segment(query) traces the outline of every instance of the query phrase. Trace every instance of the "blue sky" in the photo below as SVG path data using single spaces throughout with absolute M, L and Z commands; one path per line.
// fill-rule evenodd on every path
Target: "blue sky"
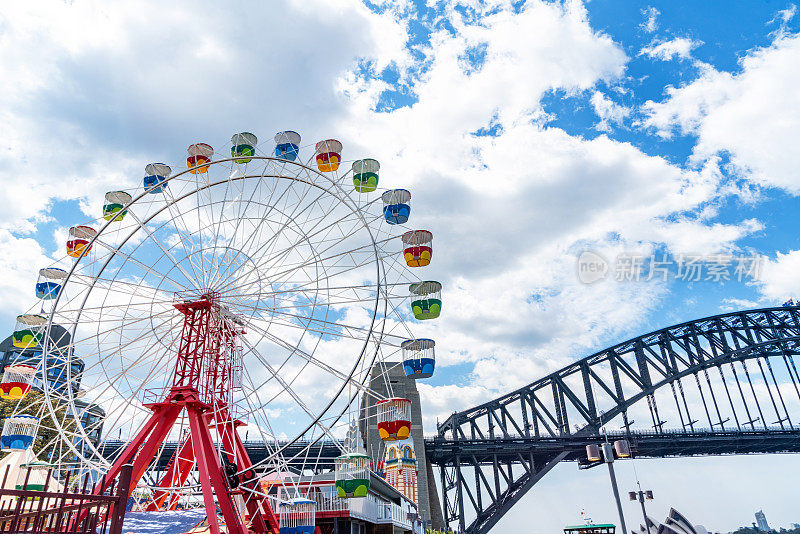
M 381 162 L 381 186 L 413 189 L 415 225 L 435 231 L 436 258 L 425 277 L 444 282 L 444 312 L 435 325 L 422 325 L 420 335 L 437 338 L 438 372 L 421 389 L 429 434 L 439 418 L 533 380 L 571 360 L 646 331 L 727 310 L 775 305 L 799 294 L 800 245 L 792 215 L 800 208 L 798 169 L 800 21 L 792 2 L 475 1 L 377 2 L 299 0 L 265 5 L 243 2 L 232 9 L 208 3 L 49 3 L 47 8 L 10 7 L 0 14 L 0 68 L 9 82 L 0 89 L 0 192 L 7 201 L 0 217 L 0 321 L 10 330 L 20 302 L 31 303 L 35 268 L 61 249 L 65 226 L 91 218 L 104 191 L 137 185 L 146 162 L 180 160 L 184 147 L 199 138 L 227 140 L 231 132 L 249 130 L 268 138 L 275 130 L 296 129 L 308 139 L 336 136 L 353 153 L 373 153 Z M 749 522 L 760 507 L 777 526 L 797 521 L 789 474 L 800 466 L 795 456 L 635 462 L 638 473 L 658 494 L 653 516 L 661 519 L 672 504 L 709 529 L 724 531 Z M 595 470 L 583 474 L 568 464 L 555 469 L 497 528 L 520 528 L 529 512 L 539 518 L 535 532 L 551 532 L 578 519 L 581 505 L 596 519 L 615 520 L 604 477 Z M 690 255 L 764 258 L 758 278 L 741 281 L 614 281 L 613 260 L 624 254 L 673 260 Z M 608 278 L 586 285 L 577 276 L 577 257 L 589 249 L 613 264 Z M 702 503 L 686 488 L 713 488 Z M 623 483 L 632 484 L 634 465 L 620 467 Z

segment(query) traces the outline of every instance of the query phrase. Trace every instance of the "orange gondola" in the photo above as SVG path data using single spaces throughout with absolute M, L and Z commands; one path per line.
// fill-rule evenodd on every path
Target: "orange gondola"
M 68 255 L 72 257 L 77 258 L 89 253 L 92 249 L 91 240 L 97 235 L 97 231 L 91 227 L 82 225 L 74 226 L 69 229 L 69 239 L 66 245 Z
M 315 145 L 315 158 L 318 169 L 322 172 L 329 172 L 336 171 L 339 167 L 341 160 L 341 152 L 343 147 L 340 141 L 333 139 L 321 141 Z
M 431 232 L 426 230 L 414 230 L 404 233 L 401 237 L 402 241 L 405 246 L 404 251 L 404 257 L 406 262 L 409 267 L 423 267 L 430 264 L 432 255 L 432 240 L 433 236 Z
M 380 438 L 384 441 L 393 441 L 406 439 L 410 436 L 411 422 L 411 400 L 404 398 L 389 398 L 376 402 L 377 414 L 377 425 Z
M 209 164 L 214 153 L 214 149 L 209 145 L 205 143 L 196 143 L 189 146 L 187 150 L 188 154 L 187 161 L 187 166 L 192 174 L 203 174 L 208 172 Z

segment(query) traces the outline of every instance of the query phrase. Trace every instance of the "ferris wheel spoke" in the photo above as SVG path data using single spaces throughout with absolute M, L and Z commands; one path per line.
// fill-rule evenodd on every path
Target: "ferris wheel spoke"
M 325 297 L 322 302 L 310 302 L 298 303 L 291 300 L 281 301 L 279 305 L 269 307 L 270 310 L 301 310 L 313 307 L 323 306 L 331 307 L 350 306 L 359 304 L 374 303 L 376 296 L 375 294 L 369 294 L 359 298 L 347 298 L 344 296 L 339 296 L 338 299 L 330 296 Z M 406 298 L 398 296 L 394 298 Z
M 261 315 L 262 310 L 256 310 L 262 318 L 262 320 L 267 321 L 273 324 L 306 330 L 325 335 L 358 340 L 364 340 L 366 335 L 370 335 L 371 329 L 368 328 L 349 325 L 339 322 L 329 321 L 311 316 L 295 314 L 271 310 L 263 312 L 273 313 L 282 317 L 282 321 L 269 320 Z M 391 343 L 397 347 L 409 338 L 388 333 L 384 333 L 384 338 L 389 337 L 392 339 Z M 304 324 L 299 324 L 290 320 L 295 319 L 306 322 Z M 259 332 L 264 331 L 259 327 L 253 327 L 252 322 L 250 325 L 255 330 Z M 319 329 L 311 329 L 312 324 Z
M 139 218 L 138 218 L 132 210 L 129 213 L 134 220 L 136 221 L 140 228 L 146 232 L 152 241 L 163 253 L 183 275 L 190 284 L 197 279 L 197 274 L 194 270 L 194 265 L 190 263 L 192 266 L 193 276 L 186 271 L 163 244 Z
M 186 222 L 184 215 L 176 206 L 176 201 L 171 191 L 167 189 L 163 191 L 168 200 L 166 204 L 166 208 L 170 216 L 170 221 L 182 246 L 186 258 L 188 258 L 193 267 L 193 271 L 197 270 L 201 273 L 205 273 L 205 265 L 201 254 L 200 265 L 196 265 L 192 260 L 195 249 L 195 243 L 192 237 L 193 233 Z M 198 227 L 202 226 L 198 214 Z M 181 230 L 178 220 L 184 226 Z M 197 281 L 202 280 L 201 276 L 197 276 Z M 179 198 L 183 201 L 184 194 Z M 201 240 L 200 244 L 202 247 L 202 236 L 200 236 Z
M 311 420 L 313 425 L 321 429 L 336 445 L 343 453 L 344 451 L 333 436 L 328 427 L 319 422 L 321 416 L 317 416 L 294 390 L 289 383 L 287 383 L 267 360 L 260 356 L 257 350 L 243 338 L 243 343 L 245 343 L 253 354 L 257 356 L 267 370 L 273 377 L 284 389 L 308 416 Z
M 138 355 L 137 359 L 125 366 L 121 366 L 117 372 L 110 373 L 105 370 L 102 359 L 99 360 L 97 365 L 85 370 L 84 375 L 87 371 L 96 370 L 99 368 L 103 369 L 103 377 L 107 377 L 105 388 L 100 391 L 100 398 L 106 393 L 114 390 L 114 383 L 120 379 L 130 374 L 131 369 L 135 368 L 138 364 L 147 364 L 148 374 L 140 380 L 139 388 L 132 391 L 132 399 L 139 399 L 145 385 L 152 385 L 151 379 L 161 374 L 172 362 L 171 360 L 162 358 L 159 365 L 151 365 L 146 360 L 149 355 L 154 351 L 159 350 L 155 344 L 152 344 Z M 141 339 L 135 339 L 124 345 L 129 346 Z M 120 344 L 120 349 L 125 348 Z
M 117 327 L 96 333 L 89 337 L 73 340 L 71 343 L 64 345 L 63 350 L 75 349 L 77 347 L 90 340 L 96 339 L 102 335 L 112 333 L 117 331 L 120 327 Z M 113 352 L 107 353 L 104 355 L 99 352 L 93 353 L 88 353 L 81 355 L 84 357 L 104 356 L 100 359 L 111 357 L 117 354 L 139 339 L 134 340 L 124 344 L 120 344 Z M 155 317 L 159 317 L 169 310 L 165 310 L 164 312 L 127 322 L 126 325 L 130 326 L 130 325 L 147 321 L 151 321 Z M 164 326 L 172 320 L 172 317 L 159 323 L 158 327 Z
M 305 235 L 304 240 L 309 241 L 313 238 L 335 226 L 341 224 L 353 215 L 351 212 L 337 220 L 331 222 L 328 227 L 324 227 L 312 234 L 307 233 L 314 230 L 325 220 L 327 215 L 323 215 L 320 219 Z M 289 221 L 288 219 L 285 224 L 272 236 L 268 242 L 259 247 L 258 252 L 269 247 L 276 242 L 278 236 L 287 228 Z M 292 250 L 295 244 L 288 246 L 277 253 L 271 252 L 271 256 L 265 259 L 265 263 L 271 262 L 272 258 L 281 257 L 288 251 Z M 319 198 L 318 197 L 303 210 L 309 209 L 315 205 Z M 298 214 L 292 213 L 292 220 Z
M 296 291 L 291 291 L 239 294 L 233 294 L 227 295 L 232 302 L 240 303 L 253 309 L 260 309 L 279 310 L 315 308 L 323 305 L 330 307 L 359 304 L 374 303 L 378 294 L 377 290 L 368 292 L 363 295 L 359 295 L 358 291 L 337 293 L 331 294 L 329 290 L 315 289 L 300 289 Z M 276 305 L 262 306 L 247 303 L 272 298 L 276 301 Z M 387 298 L 406 299 L 406 295 L 387 295 Z M 311 300 L 311 296 L 315 296 L 315 300 Z M 320 293 L 327 293 L 325 296 Z
M 257 192 L 259 192 L 264 181 L 259 179 L 256 184 L 252 189 L 252 193 L 248 199 L 246 204 L 243 208 L 240 201 L 236 221 L 236 225 L 233 230 L 230 241 L 235 242 L 238 235 L 239 229 L 244 218 L 247 208 L 253 205 L 253 200 Z M 272 199 L 275 191 L 274 187 L 270 192 L 269 198 L 266 201 L 268 206 L 273 206 Z M 256 232 L 251 232 L 244 244 L 245 246 L 256 234 Z M 238 257 L 244 247 L 238 249 L 237 254 L 231 261 L 234 262 L 238 260 Z M 223 273 L 217 273 L 213 279 L 209 281 L 209 285 L 211 285 L 216 281 L 216 277 L 221 276 Z M 270 209 L 262 217 L 262 222 L 269 214 Z
M 93 278 L 83 275 L 77 275 L 73 274 L 71 281 L 81 285 L 91 290 L 98 285 L 108 290 L 112 290 L 118 293 L 143 298 L 147 298 L 145 291 L 151 291 L 154 296 L 163 291 L 154 287 L 143 285 L 144 280 L 140 281 L 138 284 L 117 279 L 111 279 L 99 277 Z M 99 284 L 93 283 L 93 281 L 99 282 Z
M 288 327 L 301 330 L 311 334 L 316 334 L 320 337 L 325 336 L 335 337 L 345 339 L 362 340 L 362 337 L 332 330 L 326 330 L 324 326 L 318 326 L 314 321 L 310 321 L 308 325 L 300 325 L 287 320 L 272 320 L 271 324 L 278 326 Z M 341 327 L 340 330 L 344 330 Z
M 348 255 L 352 257 L 353 253 L 367 250 L 390 240 L 391 238 L 381 241 L 376 241 L 373 243 L 364 244 L 355 248 L 322 258 L 312 258 L 308 260 L 292 266 L 274 275 L 282 277 L 293 274 L 294 270 L 308 266 L 312 264 L 325 262 Z M 333 241 L 327 248 L 317 251 L 317 255 L 322 254 L 329 251 L 350 237 L 346 234 L 341 237 Z M 284 254 L 288 253 L 291 250 L 285 249 Z
M 236 293 L 239 298 L 260 298 L 294 294 L 299 293 L 303 294 L 308 293 L 315 293 L 319 292 L 319 288 L 307 288 L 308 284 L 318 282 L 316 281 L 310 282 L 286 281 L 281 284 L 291 287 L 284 290 L 269 291 L 261 293 Z M 408 287 L 410 283 L 397 283 L 375 284 L 371 283 L 347 285 L 335 286 L 325 286 L 325 292 L 346 291 L 352 290 L 355 294 L 360 290 L 369 290 L 371 295 L 377 293 L 379 287 L 388 287 L 393 288 L 404 287 Z M 407 298 L 408 295 L 386 295 L 392 298 Z
M 241 254 L 253 239 L 258 239 L 261 235 L 261 228 L 263 224 L 271 214 L 277 210 L 280 213 L 285 213 L 289 200 L 290 194 L 293 190 L 297 181 L 291 180 L 288 187 L 285 187 L 281 194 L 275 202 L 271 202 L 266 211 L 261 218 L 261 225 L 256 230 L 252 231 L 243 245 L 238 249 Z M 285 224 L 292 219 L 300 205 L 299 202 L 290 216 L 287 216 Z M 282 200 L 284 206 L 280 209 L 276 208 Z M 235 258 L 233 258 L 232 263 L 238 260 L 239 253 Z M 274 232 L 271 239 L 275 239 L 277 232 Z M 271 195 L 274 194 L 274 189 Z
M 221 226 L 224 216 L 224 212 L 227 205 L 235 199 L 229 199 L 228 195 L 232 182 L 230 173 L 224 184 L 225 189 L 221 199 L 215 201 L 212 196 L 212 185 L 210 179 L 205 179 L 207 173 L 201 173 L 205 180 L 206 187 L 200 188 L 207 193 L 208 203 L 203 205 L 210 223 L 201 227 L 204 229 L 210 229 L 213 240 L 210 247 L 209 269 L 205 271 L 204 282 L 204 287 L 208 287 L 215 271 L 218 244 L 221 233 Z M 215 204 L 220 204 L 221 207 L 218 220 L 215 224 Z M 198 218 L 200 215 L 200 203 L 198 194 Z M 201 228 L 201 245 L 203 242 Z M 213 185 L 221 185 L 218 182 Z
M 298 355 L 309 363 L 310 363 L 355 387 L 360 391 L 367 393 L 371 396 L 379 400 L 384 398 L 383 396 L 358 381 L 353 379 L 344 373 L 312 356 L 301 349 L 262 329 L 251 322 L 246 325 L 277 345 Z M 253 347 L 248 343 L 251 348 Z M 256 350 L 256 354 L 259 355 Z
M 267 453 L 263 459 L 253 464 L 251 468 L 266 467 L 274 467 L 275 472 L 290 471 L 289 464 L 302 456 L 305 450 L 311 447 L 312 443 L 310 443 L 292 456 L 287 458 L 283 453 L 292 443 L 288 443 L 282 446 L 278 438 L 278 434 L 274 431 L 268 417 L 264 422 L 268 432 L 266 437 L 259 424 L 258 430 L 262 437 L 261 441 L 267 450 Z M 256 411 L 248 401 L 248 405 L 251 409 L 251 413 L 256 413 Z M 250 378 L 249 371 L 245 370 L 246 377 Z M 244 491 L 252 491 L 250 488 L 244 487 Z M 274 449 L 269 445 L 274 444 Z M 260 494 L 265 496 L 267 494 Z
M 161 280 L 167 281 L 171 283 L 180 291 L 186 290 L 186 288 L 170 277 L 157 272 L 153 269 L 142 262 L 123 252 L 118 248 L 96 239 L 95 243 L 99 244 L 111 252 L 112 255 L 122 257 L 128 262 L 139 267 L 145 271 Z M 191 280 L 187 281 L 191 283 Z
M 284 258 L 294 249 L 295 245 L 290 245 L 276 252 L 272 252 L 270 256 L 265 259 L 262 264 L 257 266 L 259 268 L 272 265 L 279 259 Z M 342 223 L 349 218 L 351 214 L 350 214 L 334 222 L 327 227 L 320 230 L 313 234 L 307 235 L 305 239 L 309 240 L 320 235 L 324 232 L 330 232 L 332 228 Z M 329 247 L 317 253 L 324 253 L 350 237 L 350 232 L 342 232 L 343 235 L 329 244 Z M 320 239 L 320 242 L 326 242 L 326 239 Z M 354 221 L 354 225 L 358 224 L 359 221 Z M 376 242 L 375 245 L 380 244 L 380 242 Z
M 361 250 L 367 249 L 373 246 L 371 244 L 361 246 L 351 250 L 339 253 L 323 258 L 317 258 L 285 269 L 277 273 L 270 273 L 269 277 L 273 279 L 278 279 L 292 275 L 302 269 L 316 263 L 323 264 L 328 261 L 335 259 L 341 259 L 349 256 L 352 260 L 352 253 Z M 367 257 L 364 263 L 355 264 L 333 274 L 328 276 L 328 278 L 348 272 L 357 269 L 374 262 L 374 257 Z M 232 282 L 218 288 L 219 294 L 225 294 L 224 289 L 228 288 L 234 283 Z M 236 287 L 239 290 L 252 285 L 257 281 L 251 281 Z M 256 268 L 243 274 L 244 278 L 254 272 Z
M 291 213 L 285 215 L 285 220 L 278 230 L 273 232 L 272 236 L 264 242 L 260 244 L 258 248 L 253 252 L 258 253 L 264 250 L 269 250 L 272 245 L 276 242 L 288 226 L 307 210 L 313 207 L 325 194 L 324 190 L 309 204 L 304 206 L 298 202 L 297 205 Z M 215 284 L 221 283 L 220 280 L 226 280 L 230 278 L 230 274 L 226 272 L 227 277 L 223 278 L 219 277 L 214 280 Z M 286 188 L 285 192 L 288 196 L 289 191 L 294 187 L 295 183 L 293 180 L 290 188 Z M 268 212 L 262 219 L 262 225 L 266 218 L 266 216 L 275 208 L 271 208 Z M 252 236 L 260 235 L 260 232 L 253 231 Z M 286 212 L 286 205 L 284 205 L 282 212 Z M 296 211 L 301 207 L 303 208 L 300 212 Z M 242 246 L 239 251 L 244 250 Z M 282 194 L 279 201 L 283 196 Z
M 105 314 L 118 310 L 127 309 L 131 307 L 147 307 L 151 308 L 155 305 L 166 304 L 170 305 L 175 302 L 173 298 L 166 300 L 156 300 L 136 302 L 131 302 L 116 304 L 112 303 L 94 306 L 80 306 L 74 309 L 63 306 L 54 312 L 57 314 L 66 316 L 69 312 L 78 311 L 89 314 L 96 311 Z
M 83 457 L 83 453 L 76 448 L 76 441 L 80 442 L 81 446 L 89 448 L 91 452 L 101 458 L 104 465 L 110 465 L 101 455 L 91 440 L 86 439 L 85 436 L 81 436 L 79 440 L 73 439 L 61 440 L 61 444 L 66 444 L 69 449 L 80 458 Z M 64 415 L 65 420 L 79 421 L 81 418 L 77 412 L 74 404 L 71 390 L 68 387 L 67 394 L 56 398 L 60 398 L 61 402 L 65 402 L 68 407 L 72 412 L 71 417 L 66 411 Z M 122 376 L 125 371 L 120 371 L 119 374 L 109 376 L 105 382 L 106 386 L 102 389 L 97 397 L 101 398 L 109 391 L 114 391 L 115 380 Z M 133 398 L 137 398 L 142 388 L 141 386 L 136 390 Z M 45 388 L 45 396 L 52 395 L 52 390 Z M 75 425 L 76 432 L 85 432 L 86 429 L 78 429 L 79 425 Z M 65 424 L 59 425 L 59 430 L 63 433 Z M 157 369 L 151 369 L 151 374 L 155 373 Z M 55 411 L 51 406 L 51 415 Z M 140 358 L 144 358 L 143 354 Z

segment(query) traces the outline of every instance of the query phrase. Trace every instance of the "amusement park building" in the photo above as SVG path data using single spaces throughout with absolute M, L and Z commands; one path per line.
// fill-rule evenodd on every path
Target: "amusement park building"
M 74 377 L 70 385 L 75 395 L 79 395 L 80 387 L 80 375 L 84 366 L 82 360 L 69 358 L 65 348 L 70 343 L 70 335 L 64 328 L 58 325 L 53 325 L 50 330 L 50 338 L 52 342 L 52 348 L 49 352 L 47 381 L 51 388 L 63 392 L 68 386 L 68 375 Z M 38 367 L 42 358 L 42 351 L 40 347 L 19 349 L 12 344 L 12 335 L 0 342 L 0 376 L 7 365 L 22 364 Z M 92 442 L 99 443 L 102 431 L 103 420 L 105 413 L 100 406 L 76 399 L 74 403 L 75 407 L 80 410 L 81 424 L 87 431 Z M 41 391 L 42 387 L 42 377 L 37 374 L 37 379 L 32 385 L 33 389 Z M 66 365 L 70 366 L 68 374 Z
M 372 368 L 369 388 L 383 395 L 405 398 L 411 400 L 411 440 L 417 463 L 417 489 L 420 518 L 437 529 L 443 528 L 444 522 L 432 465 L 426 457 L 419 393 L 414 379 L 407 377 L 400 362 L 386 362 Z M 375 403 L 373 398 L 368 405 L 368 396 L 365 395 L 362 404 L 360 417 L 361 425 L 360 432 L 365 438 L 365 449 L 372 458 L 385 458 L 387 444 L 382 441 L 378 432 Z M 388 390 L 391 385 L 391 395 Z
M 419 503 L 418 492 L 418 476 L 417 463 L 412 443 L 402 442 L 393 442 L 387 444 L 385 460 L 385 480 L 388 483 L 410 500 L 415 503 Z
M 272 502 L 273 509 L 278 509 L 278 504 L 296 496 L 298 486 L 304 497 L 316 501 L 316 524 L 323 534 L 422 534 L 422 524 L 415 519 L 418 515 L 417 505 L 377 475 L 371 474 L 369 491 L 366 497 L 358 498 L 342 498 L 337 495 L 332 472 L 311 477 L 302 477 L 298 480 L 284 480 L 284 486 L 276 486 L 269 492 Z

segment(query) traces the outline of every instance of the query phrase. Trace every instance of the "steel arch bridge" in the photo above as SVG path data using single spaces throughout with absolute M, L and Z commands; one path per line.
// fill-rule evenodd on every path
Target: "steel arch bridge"
M 451 528 L 472 534 L 486 533 L 528 490 L 560 461 L 581 459 L 585 444 L 598 441 L 601 426 L 631 441 L 635 455 L 652 457 L 770 452 L 800 452 L 800 379 L 794 358 L 800 351 L 800 307 L 779 307 L 729 313 L 683 323 L 637 337 L 588 356 L 507 395 L 454 414 L 438 426 L 438 437 L 426 441 L 427 458 L 440 468 L 445 523 Z

